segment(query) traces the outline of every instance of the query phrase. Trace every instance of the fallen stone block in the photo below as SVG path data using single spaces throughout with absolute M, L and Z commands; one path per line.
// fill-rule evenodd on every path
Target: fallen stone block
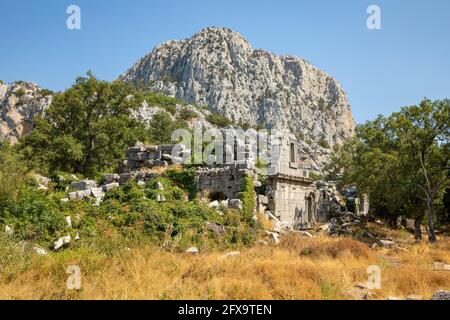
M 40 191 L 47 191 L 48 189 L 48 187 L 42 184 L 39 184 L 38 189 Z
M 228 207 L 228 200 L 222 200 L 219 205 L 219 207 L 221 207 L 227 209 Z
M 159 194 L 157 196 L 157 200 L 159 203 L 164 202 L 166 201 L 165 197 L 163 196 L 165 195 Z
M 34 247 L 33 245 L 33 250 L 36 254 L 41 255 L 47 255 L 47 251 L 43 248 L 37 245 L 35 245 Z
M 327 223 L 323 225 L 318 228 L 324 232 L 329 232 L 332 226 L 332 224 L 331 223 Z
M 11 236 L 12 234 L 13 236 L 14 232 L 13 228 L 7 225 L 5 225 L 4 230 L 6 234 Z
M 137 182 L 138 186 L 142 188 L 146 186 L 146 183 L 144 181 L 140 180 Z
M 267 196 L 262 195 L 258 195 L 258 203 L 265 205 L 267 205 L 269 202 L 269 200 Z
M 406 300 L 423 300 L 423 296 L 419 295 L 408 295 L 406 298 Z
M 157 189 L 161 191 L 164 191 L 164 187 L 162 183 L 159 181 L 157 183 Z
M 116 174 L 105 174 L 104 176 L 104 180 L 105 184 L 110 184 L 116 182 L 118 182 L 120 179 L 120 175 Z
M 238 199 L 230 199 L 228 202 L 228 208 L 238 210 L 242 210 L 243 208 L 242 200 Z
M 107 184 L 103 186 L 103 188 L 104 192 L 108 192 L 113 189 L 120 187 L 119 183 L 117 182 L 114 182 Z
M 439 290 L 434 293 L 432 297 L 432 300 L 450 300 L 450 291 Z
M 58 239 L 58 240 L 54 242 L 54 250 L 58 250 L 59 249 L 65 245 L 69 244 L 71 241 L 71 237 L 69 234 L 68 236 L 62 237 Z
M 390 248 L 394 246 L 395 244 L 395 242 L 388 240 L 379 240 L 379 243 L 381 246 Z
M 449 264 L 445 264 L 440 262 L 434 262 L 432 268 L 433 271 L 450 271 L 450 266 Z
M 225 232 L 225 227 L 217 224 L 213 222 L 206 222 L 206 225 L 207 229 L 213 232 L 217 235 L 223 235 Z
M 215 201 L 213 201 L 209 203 L 209 207 L 212 208 L 218 209 L 219 207 L 219 203 L 216 199 Z
M 103 199 L 103 198 L 105 194 L 106 193 L 104 193 L 102 188 L 91 188 L 91 195 L 96 199 Z
M 191 247 L 187 249 L 186 252 L 188 254 L 190 254 L 195 255 L 199 253 L 199 249 L 196 247 Z
M 68 227 L 71 228 L 72 228 L 72 220 L 70 216 L 66 216 L 65 219 Z
M 74 192 L 69 193 L 69 199 L 72 200 L 80 199 L 84 199 L 90 196 L 91 194 L 91 190 L 84 190 L 80 191 Z
M 86 179 L 77 182 L 73 182 L 71 185 L 71 189 L 80 191 L 98 187 L 96 181 L 92 180 L 88 180 Z

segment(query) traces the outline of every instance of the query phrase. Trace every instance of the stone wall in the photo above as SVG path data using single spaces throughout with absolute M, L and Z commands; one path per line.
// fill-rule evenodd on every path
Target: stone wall
M 258 173 L 256 169 L 253 169 L 244 164 L 237 164 L 221 167 L 202 167 L 197 169 L 196 180 L 196 186 L 203 198 L 210 198 L 212 194 L 217 193 L 223 194 L 224 199 L 234 199 L 238 197 L 238 194 L 241 190 L 243 179 L 248 176 L 252 177 L 255 181 L 255 185 L 259 185 L 258 177 Z
M 126 159 L 123 164 L 123 172 L 131 172 L 145 168 L 162 167 L 167 167 L 169 164 L 182 163 L 181 154 L 186 151 L 184 146 L 179 144 L 175 145 L 169 145 L 149 146 L 138 142 L 134 147 L 129 148 L 126 152 Z

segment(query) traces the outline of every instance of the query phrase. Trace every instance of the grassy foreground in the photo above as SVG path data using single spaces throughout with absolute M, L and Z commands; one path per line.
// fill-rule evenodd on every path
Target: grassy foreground
M 437 289 L 450 289 L 450 272 L 432 271 L 432 263 L 436 261 L 450 262 L 450 239 L 443 239 L 433 246 L 427 243 L 403 245 L 404 250 L 388 249 L 369 249 L 367 245 L 347 238 L 333 238 L 322 236 L 311 238 L 291 236 L 285 238 L 280 246 L 257 245 L 241 250 L 241 255 L 224 257 L 222 252 L 212 252 L 195 255 L 169 252 L 147 245 L 126 250 L 107 256 L 85 249 L 70 250 L 46 256 L 32 256 L 25 266 L 18 260 L 16 272 L 0 279 L 0 299 L 7 299 L 355 299 L 347 294 L 357 282 L 365 282 L 368 276 L 366 272 L 369 265 L 378 265 L 382 272 L 382 290 L 372 290 L 374 299 L 386 299 L 390 296 L 405 297 L 409 295 L 418 295 L 428 300 Z M 66 289 L 66 270 L 69 265 L 78 265 L 81 270 L 82 289 L 78 291 Z

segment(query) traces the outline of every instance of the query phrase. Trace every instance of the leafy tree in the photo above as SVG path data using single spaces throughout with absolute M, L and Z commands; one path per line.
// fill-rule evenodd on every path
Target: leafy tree
M 398 215 L 405 215 L 415 218 L 415 232 L 417 240 L 421 238 L 420 224 L 426 212 L 428 218 L 429 240 L 435 242 L 434 224 L 437 206 L 441 204 L 444 191 L 448 187 L 449 165 L 449 100 L 437 101 L 424 100 L 417 106 L 406 107 L 387 118 L 380 116 L 375 120 L 358 126 L 356 136 L 353 140 L 346 143 L 335 152 L 327 169 L 329 179 L 337 180 L 343 186 L 356 185 L 360 192 L 368 194 L 372 205 L 379 215 L 394 218 Z
M 417 184 L 420 190 L 418 196 L 426 204 L 428 221 L 429 235 L 430 241 L 436 241 L 434 226 L 437 201 L 441 202 L 449 180 L 450 156 L 450 100 L 437 101 L 423 100 L 419 106 L 414 106 L 403 108 L 401 112 L 393 114 L 391 118 L 391 126 L 396 135 L 396 139 L 402 143 L 404 155 L 406 157 L 415 164 L 418 176 Z
M 77 172 L 90 175 L 114 166 L 123 155 L 124 149 L 142 136 L 143 130 L 138 122 L 131 117 L 132 110 L 138 108 L 142 101 L 141 95 L 130 85 L 117 81 L 110 83 L 96 79 L 90 72 L 87 77 L 80 77 L 72 87 L 64 92 L 56 95 L 51 105 L 47 110 L 44 116 L 35 118 L 36 125 L 34 131 L 23 139 L 23 149 L 24 155 L 40 168 L 50 171 L 60 170 L 70 172 Z

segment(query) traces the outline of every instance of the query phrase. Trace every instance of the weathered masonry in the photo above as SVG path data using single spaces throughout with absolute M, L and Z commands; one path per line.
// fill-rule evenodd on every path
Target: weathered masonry
M 240 191 L 243 178 L 249 176 L 253 178 L 256 186 L 261 187 L 258 177 L 262 174 L 266 175 L 265 183 L 259 191 L 257 211 L 269 211 L 279 219 L 297 229 L 311 228 L 316 223 L 326 221 L 334 211 L 339 210 L 339 201 L 338 194 L 332 185 L 324 183 L 318 183 L 310 176 L 311 172 L 316 172 L 317 168 L 315 164 L 303 150 L 302 146 L 290 132 L 286 130 L 275 139 L 279 139 L 276 148 L 270 148 L 269 153 L 277 152 L 277 156 L 273 157 L 274 162 L 269 164 L 266 170 L 255 167 L 254 157 L 247 147 L 243 149 L 245 153 L 245 160 L 234 164 L 216 167 L 203 167 L 197 171 L 197 187 L 201 192 L 202 196 L 213 200 L 234 199 Z
M 236 159 L 239 152 L 244 154 L 244 159 L 223 165 L 218 164 L 197 166 L 195 183 L 200 195 L 204 200 L 219 201 L 237 199 L 245 177 L 252 177 L 258 192 L 256 211 L 264 212 L 268 211 L 282 222 L 296 229 L 308 229 L 319 223 L 326 221 L 335 213 L 339 213 L 342 200 L 334 185 L 324 182 L 318 182 L 313 179 L 313 173 L 317 171 L 317 166 L 304 151 L 304 146 L 287 130 L 272 139 L 278 139 L 277 143 L 268 142 L 272 146 L 269 151 L 271 161 L 266 167 L 256 166 L 255 156 L 245 142 L 243 148 L 223 147 L 224 155 L 228 152 L 234 153 L 231 158 Z M 145 169 L 156 167 L 166 167 L 171 164 L 181 162 L 181 154 L 186 148 L 181 145 L 146 146 L 139 144 L 127 150 L 127 158 L 124 162 L 124 173 L 120 175 L 120 183 L 130 179 L 145 180 L 152 178 L 155 174 Z M 367 200 L 360 204 L 363 213 L 367 213 Z M 173 152 L 175 147 L 178 152 Z

